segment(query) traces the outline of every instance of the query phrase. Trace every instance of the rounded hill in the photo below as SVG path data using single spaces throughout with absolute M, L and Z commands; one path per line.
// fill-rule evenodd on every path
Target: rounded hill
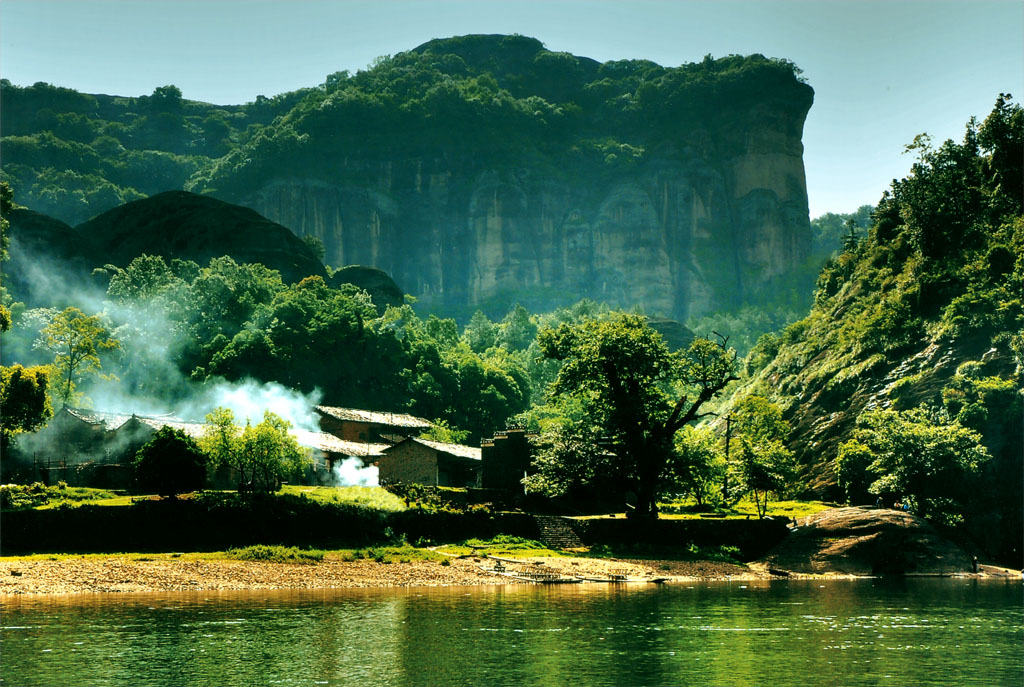
M 141 254 L 158 255 L 168 260 L 175 258 L 192 260 L 204 265 L 212 258 L 228 255 L 240 263 L 260 263 L 279 272 L 285 282 L 295 282 L 312 275 L 326 277 L 326 271 L 309 246 L 283 225 L 270 221 L 251 209 L 185 191 L 168 191 L 114 208 L 76 227 L 78 233 L 93 244 L 106 261 L 123 266 Z

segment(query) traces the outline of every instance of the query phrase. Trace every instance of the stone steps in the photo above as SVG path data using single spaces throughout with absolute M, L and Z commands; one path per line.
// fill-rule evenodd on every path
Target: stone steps
M 568 517 L 535 515 L 534 518 L 539 530 L 539 540 L 546 546 L 553 549 L 562 549 L 581 548 L 585 546 L 571 526 Z

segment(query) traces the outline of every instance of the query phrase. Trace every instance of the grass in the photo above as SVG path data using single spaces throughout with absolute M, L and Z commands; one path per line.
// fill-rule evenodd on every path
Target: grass
M 452 544 L 441 546 L 439 550 L 456 555 L 474 555 L 483 556 L 487 555 L 509 557 L 556 557 L 566 555 L 561 552 L 550 549 L 539 542 L 533 540 L 507 535 L 498 535 L 490 540 L 470 539 L 458 544 Z
M 380 487 L 368 487 L 358 486 L 338 487 L 285 485 L 280 493 L 299 495 L 322 503 L 336 503 L 354 505 L 387 512 L 395 512 L 407 510 L 404 501 L 390 492 Z
M 666 545 L 633 544 L 629 545 L 599 545 L 592 547 L 586 552 L 580 555 L 593 558 L 620 558 L 646 560 L 707 561 L 716 561 L 743 565 L 738 547 L 731 546 L 699 546 L 692 544 L 685 548 L 673 545 Z
M 7 484 L 0 486 L 0 506 L 5 510 L 18 510 L 28 508 L 51 508 L 66 504 L 77 505 L 87 504 L 106 505 L 130 504 L 130 497 L 115 491 L 82 487 L 69 487 L 62 482 L 55 486 L 47 486 L 37 482 L 30 485 Z
M 707 507 L 698 509 L 692 499 L 659 504 L 659 519 L 757 519 L 757 511 L 754 502 L 744 499 L 731 508 L 725 509 Z M 767 516 L 775 518 L 801 518 L 837 506 L 837 504 L 819 501 L 803 501 L 789 500 L 783 501 L 769 502 Z M 626 513 L 616 513 L 588 516 L 576 516 L 580 519 L 613 518 L 624 518 Z
M 27 508 L 48 509 L 68 505 L 130 506 L 134 501 L 155 497 L 150 494 L 129 494 L 125 492 L 81 487 L 46 486 L 38 483 L 31 485 L 0 485 L 0 501 L 4 510 L 14 510 Z M 404 501 L 381 487 L 336 487 L 285 485 L 280 493 L 306 497 L 317 502 L 353 505 L 388 512 L 406 511 Z
M 175 560 L 237 560 L 301 564 L 313 564 L 325 561 L 335 561 L 350 562 L 360 560 L 373 560 L 384 564 L 429 561 L 444 563 L 449 557 L 431 550 L 407 545 L 387 545 L 353 549 L 314 549 L 269 545 L 255 545 L 215 552 L 159 553 L 124 552 L 120 553 L 42 553 L 0 557 L 0 561 L 52 561 L 75 560 L 104 560 L 118 557 L 137 562 L 156 561 L 165 562 Z
M 325 551 L 313 549 L 305 550 L 293 547 L 258 545 L 241 548 L 231 549 L 224 553 L 225 558 L 240 560 L 285 563 L 315 564 L 324 561 Z

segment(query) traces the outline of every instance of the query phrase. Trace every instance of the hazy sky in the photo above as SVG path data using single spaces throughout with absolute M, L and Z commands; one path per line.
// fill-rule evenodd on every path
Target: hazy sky
M 432 38 L 472 33 L 518 33 L 539 38 L 550 49 L 600 59 L 646 58 L 670 67 L 712 56 L 757 53 L 794 60 L 817 93 L 803 135 L 811 217 L 827 211 L 845 212 L 876 201 L 893 178 L 905 176 L 911 161 L 901 150 L 917 133 L 928 132 L 935 140 L 960 139 L 969 116 L 985 117 L 1000 91 L 1024 97 L 1024 0 L 758 1 L 633 0 L 597 1 L 380 0 L 375 2 L 324 0 L 0 0 L 0 75 L 21 86 L 43 81 L 92 93 L 143 95 L 162 85 L 176 84 L 187 98 L 222 104 L 235 104 L 323 82 L 329 72 L 363 69 L 376 56 L 408 50 Z

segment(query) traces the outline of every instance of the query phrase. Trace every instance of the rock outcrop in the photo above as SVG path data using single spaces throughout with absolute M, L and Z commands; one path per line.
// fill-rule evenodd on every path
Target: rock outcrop
M 736 57 L 668 69 L 643 60 L 604 63 L 548 50 L 534 38 L 502 36 L 466 36 L 430 42 L 354 78 L 315 93 L 222 164 L 193 177 L 190 187 L 245 205 L 301 234 L 322 239 L 328 264 L 360 264 L 383 268 L 429 309 L 461 315 L 480 307 L 493 318 L 517 302 L 543 312 L 585 297 L 684 321 L 690 316 L 750 304 L 809 300 L 810 283 L 792 281 L 809 254 L 811 240 L 801 137 L 814 92 L 785 61 Z
M 884 574 L 943 574 L 972 572 L 972 559 L 955 544 L 940 536 L 933 527 L 922 519 L 901 511 L 882 508 L 847 507 L 826 510 L 798 521 L 798 525 L 786 539 L 761 560 L 772 569 L 802 573 L 837 573 L 871 575 Z
M 339 162 L 338 179 L 292 177 L 275 179 L 234 200 L 303 234 L 313 234 L 325 243 L 327 264 L 366 264 L 384 269 L 429 308 L 445 310 L 480 307 L 498 314 L 517 300 L 534 310 L 547 310 L 586 297 L 624 307 L 636 306 L 677 319 L 761 300 L 775 288 L 788 288 L 787 277 L 809 255 L 810 237 L 801 141 L 802 123 L 753 111 L 733 134 L 745 143 L 735 155 L 725 158 L 689 145 L 651 157 L 640 168 L 611 176 L 555 172 L 556 159 L 534 168 L 519 164 L 502 170 L 448 159 L 388 159 Z

